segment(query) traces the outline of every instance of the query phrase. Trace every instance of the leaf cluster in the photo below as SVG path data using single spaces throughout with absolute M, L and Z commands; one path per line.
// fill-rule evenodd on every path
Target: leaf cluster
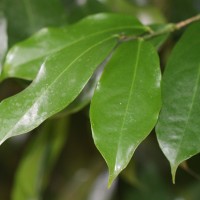
M 25 40 L 16 44 L 9 49 L 2 64 L 3 68 L 0 77 L 1 82 L 9 78 L 18 78 L 32 82 L 24 90 L 11 97 L 2 100 L 0 104 L 0 143 L 11 137 L 29 132 L 37 127 L 46 120 L 50 121 L 52 118 L 59 117 L 61 122 L 61 127 L 64 127 L 62 119 L 67 115 L 78 111 L 90 103 L 90 109 L 89 114 L 90 118 L 92 135 L 96 146 L 107 163 L 109 170 L 109 187 L 119 174 L 129 163 L 136 149 L 155 127 L 157 139 L 161 149 L 170 163 L 172 175 L 174 182 L 177 168 L 181 163 L 200 152 L 199 123 L 200 107 L 199 103 L 200 97 L 200 41 L 199 37 L 200 23 L 196 22 L 187 29 L 172 51 L 162 75 L 158 50 L 168 37 L 171 27 L 167 25 L 145 26 L 134 17 L 126 15 L 101 13 L 89 16 L 72 25 L 58 28 L 44 28 Z M 53 136 L 58 143 L 62 142 L 63 133 L 57 138 Z M 60 151 L 55 142 L 55 151 L 55 155 Z M 33 152 L 37 160 L 43 159 L 37 156 L 37 152 Z M 31 164 L 25 161 L 25 166 Z M 51 166 L 51 163 L 46 166 Z

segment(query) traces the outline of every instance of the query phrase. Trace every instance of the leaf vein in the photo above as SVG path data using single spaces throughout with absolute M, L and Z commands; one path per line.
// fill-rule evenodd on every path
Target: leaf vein
M 81 38 L 80 39 L 73 42 L 63 46 L 59 48 L 53 48 L 55 49 L 49 52 L 51 53 L 44 55 L 43 55 L 36 57 L 30 61 L 28 62 L 23 62 L 19 65 L 27 64 L 26 63 L 34 62 L 34 61 L 42 59 L 44 57 L 46 57 L 50 55 L 55 53 L 56 52 L 60 51 L 77 43 L 89 38 L 90 37 L 96 36 L 107 33 L 111 31 L 120 30 L 122 29 L 124 31 L 126 29 L 141 29 L 141 30 L 145 28 L 143 27 L 137 26 L 131 27 L 133 26 L 123 26 L 121 27 L 109 29 L 102 31 L 97 32 L 92 34 L 90 34 Z

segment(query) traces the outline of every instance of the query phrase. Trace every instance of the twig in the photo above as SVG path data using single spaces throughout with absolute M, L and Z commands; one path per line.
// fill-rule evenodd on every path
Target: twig
M 121 40 L 119 41 L 125 42 L 123 41 L 128 41 L 137 39 L 141 38 L 145 40 L 147 40 L 154 37 L 165 34 L 173 32 L 178 30 L 196 21 L 200 21 L 200 14 L 199 14 L 195 16 L 187 19 L 183 21 L 179 22 L 175 24 L 176 23 L 170 23 L 166 25 L 163 29 L 157 31 L 153 31 L 146 33 L 148 34 L 137 36 L 128 36 L 130 37 L 124 36 L 119 39 Z
M 147 39 L 158 36 L 164 34 L 173 32 L 178 30 L 196 21 L 200 21 L 200 14 L 199 14 L 195 16 L 194 16 L 183 21 L 179 22 L 175 24 L 171 23 L 173 24 L 168 24 L 167 26 L 162 29 L 158 31 L 153 32 L 153 33 L 146 35 L 143 37 L 141 38 L 146 39 Z
M 142 38 L 146 40 L 147 39 L 148 39 L 161 35 L 172 32 L 176 30 L 176 25 L 174 24 L 169 24 L 167 25 L 162 29 L 158 31 L 154 31 L 153 33 L 143 36 Z
M 200 14 L 195 16 L 180 22 L 176 24 L 175 23 L 175 28 L 178 30 L 186 26 L 191 23 L 196 22 L 194 21 L 199 21 L 200 19 Z

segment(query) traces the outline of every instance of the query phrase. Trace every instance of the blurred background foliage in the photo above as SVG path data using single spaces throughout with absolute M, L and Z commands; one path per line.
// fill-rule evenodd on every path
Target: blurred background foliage
M 161 200 L 200 200 L 200 179 L 198 174 L 196 174 L 200 167 L 200 162 L 199 155 L 195 156 L 181 166 L 177 174 L 176 184 L 172 185 L 169 165 L 159 148 L 156 139 L 154 130 L 150 135 L 139 147 L 128 167 L 123 172 L 109 190 L 107 190 L 107 169 L 105 163 L 95 147 L 92 139 L 88 114 L 89 108 L 87 105 L 84 109 L 71 115 L 68 115 L 61 118 L 55 117 L 49 120 L 36 129 L 30 134 L 15 137 L 8 140 L 0 147 L 0 199 L 5 200 L 25 200 L 29 199 L 40 200 L 131 200 Z M 6 51 L 14 44 L 28 37 L 43 27 L 50 26 L 58 27 L 69 25 L 90 14 L 102 12 L 115 12 L 133 15 L 137 17 L 145 24 L 156 24 L 170 22 L 176 22 L 192 16 L 200 12 L 200 0 L 0 0 L 0 63 L 2 63 Z M 22 90 L 28 83 L 21 80 L 13 79 L 9 79 L 0 84 L 0 100 L 12 95 Z M 159 51 L 162 67 L 165 66 L 165 62 L 173 46 L 180 36 L 182 31 L 179 31 L 171 36 Z

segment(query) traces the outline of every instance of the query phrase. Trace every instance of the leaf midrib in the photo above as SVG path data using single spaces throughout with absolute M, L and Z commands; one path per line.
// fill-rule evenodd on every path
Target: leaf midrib
M 66 44 L 68 45 L 63 45 L 62 47 L 58 48 L 54 48 L 54 50 L 48 52 L 50 53 L 46 54 L 45 54 L 41 56 L 36 57 L 33 59 L 27 62 L 23 62 L 17 65 L 17 66 L 27 64 L 31 62 L 33 62 L 37 60 L 43 59 L 43 57 L 45 57 L 63 50 L 64 49 L 84 40 L 88 39 L 90 37 L 96 36 L 107 33 L 111 31 L 115 31 L 116 29 L 116 31 L 122 29 L 135 29 L 140 30 L 140 29 L 145 31 L 144 27 L 140 26 L 133 26 L 135 27 L 129 26 L 124 26 L 116 28 L 108 29 L 105 31 L 100 31 L 92 34 L 86 35 L 88 36 L 83 36 L 82 38 L 71 43 Z
M 122 135 L 123 130 L 125 125 L 125 123 L 127 116 L 128 110 L 130 103 L 131 97 L 134 92 L 133 90 L 136 77 L 138 65 L 139 64 L 140 52 L 142 41 L 140 40 L 138 40 L 138 47 L 135 64 L 133 76 L 131 85 L 128 98 L 127 103 L 124 114 L 122 123 L 119 134 L 119 138 L 117 146 L 117 153 L 116 157 L 115 166 L 116 168 L 116 165 L 118 158 L 119 151 L 118 150 L 120 146 Z
M 31 102 L 31 107 L 27 110 L 26 111 L 14 125 L 12 125 L 13 128 L 6 134 L 4 136 L 1 140 L 0 143 L 1 144 L 8 138 L 12 135 L 12 133 L 17 127 L 23 118 L 26 114 L 27 113 L 32 109 L 36 102 L 46 94 L 49 89 L 68 69 L 80 58 L 89 51 L 95 47 L 101 44 L 110 39 L 114 38 L 114 36 L 110 36 L 103 40 L 102 40 L 94 45 L 88 48 L 69 64 L 57 77 L 46 89 L 44 92 L 34 98 L 35 100 L 32 104 Z M 56 112 L 49 112 L 47 116 L 47 117 L 40 118 L 43 119 L 48 118 L 48 116 L 52 116 L 51 115 Z M 29 131 L 29 129 L 26 129 L 26 131 Z M 37 126 L 36 124 L 35 128 Z M 72 99 L 74 98 L 73 96 Z M 30 129 L 32 129 L 31 127 Z

